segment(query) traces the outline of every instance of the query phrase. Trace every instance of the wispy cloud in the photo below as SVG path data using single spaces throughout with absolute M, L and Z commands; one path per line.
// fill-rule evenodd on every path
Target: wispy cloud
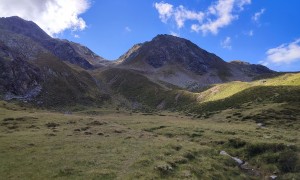
M 238 0 L 237 3 L 238 8 L 242 11 L 243 9 L 244 11 L 244 6 L 250 4 L 251 4 L 251 0 Z
M 238 18 L 237 14 L 243 10 L 245 5 L 251 4 L 251 0 L 218 0 L 207 8 L 207 10 L 203 12 L 201 11 L 195 12 L 197 11 L 192 11 L 181 5 L 177 7 L 175 7 L 171 4 L 163 2 L 163 1 L 159 3 L 155 3 L 155 8 L 157 9 L 160 18 L 162 22 L 167 23 L 171 19 L 175 21 L 178 28 L 182 28 L 186 21 L 192 21 L 191 30 L 195 32 L 200 32 L 200 31 L 204 34 L 208 33 L 217 34 L 221 28 L 228 26 L 234 20 Z
M 219 0 L 218 2 L 208 8 L 208 15 L 211 15 L 217 17 L 213 20 L 210 20 L 204 24 L 203 23 L 200 27 L 200 29 L 205 35 L 205 33 L 210 32 L 214 34 L 217 34 L 220 28 L 221 28 L 230 24 L 233 20 L 237 18 L 238 17 L 232 14 L 235 0 Z
M 221 42 L 221 46 L 225 49 L 231 50 L 232 48 L 231 41 L 232 43 L 231 37 L 227 37 L 222 41 Z
M 195 20 L 199 22 L 202 22 L 204 15 L 204 13 L 203 12 L 199 12 L 191 11 L 185 8 L 185 7 L 181 5 L 175 8 L 174 7 L 174 6 L 168 3 L 162 2 L 158 3 L 154 3 L 156 4 L 154 5 L 157 10 L 159 14 L 159 16 L 162 22 L 167 23 L 167 21 L 171 18 L 173 18 L 174 19 L 176 23 L 178 28 L 182 28 L 183 27 L 186 20 Z
M 179 37 L 181 36 L 177 33 L 172 31 L 169 33 L 173 36 Z
M 162 22 L 166 23 L 171 16 L 172 16 L 173 12 L 173 5 L 172 5 L 168 3 L 161 2 L 159 3 L 155 3 L 155 5 L 154 5 L 157 10 L 159 14 L 159 18 L 160 18 Z
M 82 30 L 87 27 L 85 21 L 79 15 L 83 13 L 91 6 L 89 0 L 29 0 L 1 0 L 0 7 L 0 17 L 18 16 L 24 19 L 33 21 L 49 34 L 53 36 L 54 35 L 62 32 L 67 29 L 70 29 L 74 31 L 78 30 Z
M 266 9 L 261 9 L 260 11 L 255 13 L 252 17 L 252 19 L 254 22 L 258 22 L 261 16 L 265 13 Z
M 125 29 L 126 32 L 132 32 L 132 29 L 130 27 L 126 26 Z
M 266 53 L 267 57 L 267 60 L 265 61 L 261 61 L 261 63 L 266 65 L 273 64 L 279 65 L 282 64 L 290 64 L 299 61 L 300 63 L 300 38 L 290 43 L 283 44 L 277 47 L 269 49 Z
M 204 13 L 203 12 L 199 12 L 191 11 L 187 9 L 183 6 L 182 5 L 177 8 L 176 9 L 174 14 L 176 23 L 179 28 L 181 28 L 183 27 L 186 20 L 195 20 L 199 22 L 200 23 L 202 22 L 204 17 Z

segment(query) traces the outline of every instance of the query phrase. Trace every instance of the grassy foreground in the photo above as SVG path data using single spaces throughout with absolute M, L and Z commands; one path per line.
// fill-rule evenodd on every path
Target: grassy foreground
M 299 168 L 299 149 L 299 120 L 297 115 L 292 123 L 288 123 L 284 125 L 277 124 L 273 125 L 272 121 L 264 122 L 263 127 L 257 125 L 257 121 L 250 119 L 254 117 L 270 118 L 264 116 L 266 110 L 273 109 L 273 117 L 282 111 L 282 107 L 288 108 L 282 104 L 266 104 L 260 107 L 247 107 L 242 111 L 238 109 L 229 109 L 212 115 L 208 118 L 194 118 L 176 113 L 166 112 L 148 114 L 117 111 L 111 111 L 107 109 L 90 109 L 70 114 L 66 113 L 52 112 L 21 107 L 4 101 L 0 101 L 0 174 L 2 179 L 162 179 L 268 179 L 270 175 L 276 175 L 282 179 L 296 179 L 300 177 Z M 239 168 L 235 161 L 228 157 L 220 154 L 222 150 L 247 162 L 247 168 Z

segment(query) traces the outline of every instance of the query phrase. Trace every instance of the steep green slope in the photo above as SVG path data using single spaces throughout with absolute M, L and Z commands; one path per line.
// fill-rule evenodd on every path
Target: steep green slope
M 287 73 L 273 78 L 256 81 L 248 83 L 242 82 L 234 82 L 216 85 L 213 87 L 203 92 L 198 93 L 197 104 L 191 104 L 190 109 L 186 111 L 195 115 L 193 117 L 204 118 L 210 118 L 215 114 L 224 114 L 222 117 L 224 121 L 250 121 L 263 124 L 264 125 L 270 125 L 278 127 L 281 126 L 289 128 L 299 128 L 300 115 L 299 111 L 300 107 L 300 73 Z
M 288 74 L 284 74 L 274 78 L 259 80 L 251 82 L 233 82 L 216 85 L 200 93 L 194 93 L 182 90 L 174 89 L 167 89 L 157 84 L 141 74 L 137 71 L 116 68 L 112 68 L 93 74 L 96 78 L 105 84 L 107 84 L 113 97 L 121 97 L 129 103 L 129 108 L 138 109 L 167 109 L 183 111 L 190 111 L 197 114 L 202 114 L 209 111 L 215 111 L 224 110 L 230 108 L 239 107 L 246 103 L 254 103 L 258 104 L 269 103 L 287 103 L 298 104 L 300 91 L 300 73 Z M 122 107 L 124 104 L 120 104 Z
M 213 111 L 224 110 L 230 108 L 236 108 L 246 103 L 254 103 L 258 104 L 269 103 L 287 103 L 300 104 L 300 86 L 257 86 L 246 89 L 231 96 L 223 99 L 212 101 L 205 102 L 201 103 L 194 107 L 192 111 L 199 113 L 207 111 Z
M 42 75 L 44 80 L 41 93 L 38 97 L 37 103 L 43 106 L 56 108 L 55 107 L 73 106 L 77 104 L 84 105 L 92 105 L 99 104 L 109 99 L 109 96 L 101 92 L 99 88 L 91 75 L 87 72 L 83 70 L 81 71 L 76 71 L 71 68 L 67 65 L 55 57 L 49 54 L 43 54 L 35 61 L 32 63 L 40 68 L 43 73 Z
M 173 108 L 181 109 L 185 106 L 189 105 L 191 102 L 195 102 L 195 95 L 189 92 L 180 90 L 173 90 L 165 89 L 159 85 L 153 82 L 144 76 L 135 71 L 116 68 L 112 68 L 95 74 L 95 76 L 102 81 L 107 84 L 108 84 L 113 94 L 122 96 L 126 98 L 131 104 L 132 108 L 139 108 L 144 107 L 152 109 L 164 109 L 168 108 L 175 109 Z
M 261 86 L 300 86 L 300 73 L 287 73 L 289 74 L 284 74 L 280 76 L 274 78 L 266 79 L 259 80 L 251 82 L 238 82 L 238 81 L 221 84 L 218 84 L 211 88 L 205 91 L 198 94 L 200 102 L 204 102 L 213 101 L 223 99 L 231 96 L 242 91 L 252 87 Z

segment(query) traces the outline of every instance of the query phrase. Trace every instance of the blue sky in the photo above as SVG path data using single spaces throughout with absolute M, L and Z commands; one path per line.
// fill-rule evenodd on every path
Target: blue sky
M 33 20 L 49 33 L 56 37 L 67 39 L 85 45 L 101 56 L 111 60 L 116 59 L 124 53 L 135 44 L 150 40 L 158 34 L 173 34 L 190 40 L 200 47 L 216 54 L 226 61 L 235 60 L 241 60 L 256 64 L 259 63 L 266 65 L 272 69 L 279 71 L 300 71 L 300 13 L 299 9 L 300 5 L 300 0 L 186 0 L 166 0 L 162 1 L 158 0 L 64 0 L 66 3 L 66 10 L 62 9 L 63 14 L 55 13 L 58 17 L 54 17 L 53 13 L 45 9 L 49 4 L 39 11 L 43 14 L 47 11 L 50 17 L 56 18 L 54 22 L 59 18 L 63 21 L 64 18 L 70 20 L 69 15 L 73 21 L 58 29 L 58 25 L 46 23 L 37 16 L 29 16 L 32 10 L 26 14 L 15 14 L 29 20 Z M 4 8 L 4 1 L 11 5 L 15 5 L 14 0 L 4 0 L 0 3 L 0 16 L 10 16 L 14 11 L 10 10 L 9 14 L 1 11 L 1 3 Z M 41 8 L 40 1 L 36 8 Z M 20 0 L 17 2 L 24 1 L 29 2 L 25 0 Z M 63 3 L 59 7 L 64 7 Z M 64 15 L 65 12 L 71 13 Z

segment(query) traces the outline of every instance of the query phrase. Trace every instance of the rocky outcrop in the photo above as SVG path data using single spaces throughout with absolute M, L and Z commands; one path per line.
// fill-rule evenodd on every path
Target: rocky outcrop
M 244 73 L 249 76 L 253 76 L 263 74 L 273 73 L 275 72 L 266 67 L 262 65 L 256 64 L 251 64 L 247 62 L 236 60 L 234 61 L 229 62 L 230 65 L 235 68 L 238 69 Z
M 35 89 L 38 87 L 42 87 L 40 85 L 42 81 L 42 77 L 39 75 L 41 74 L 38 68 L 35 67 L 26 61 L 23 60 L 15 54 L 6 46 L 0 43 L 0 90 L 1 94 L 9 94 L 11 97 L 16 96 L 20 97 L 25 96 L 32 97 L 38 95 L 38 93 L 32 93 L 32 91 L 37 92 Z

